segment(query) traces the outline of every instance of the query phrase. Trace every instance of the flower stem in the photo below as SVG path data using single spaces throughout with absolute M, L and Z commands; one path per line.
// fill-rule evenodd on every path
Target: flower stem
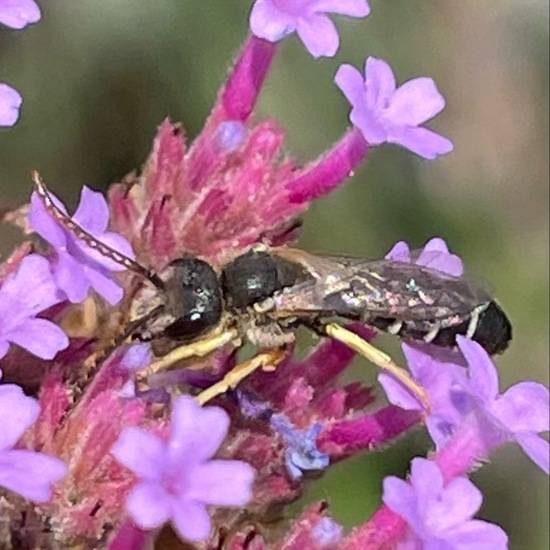
M 368 145 L 360 131 L 353 127 L 345 133 L 340 140 L 335 143 L 333 147 L 322 155 L 318 159 L 295 172 L 292 178 L 285 185 L 288 191 L 290 203 L 302 203 L 311 201 L 330 192 L 346 179 L 353 175 L 355 169 L 365 157 L 368 151 Z

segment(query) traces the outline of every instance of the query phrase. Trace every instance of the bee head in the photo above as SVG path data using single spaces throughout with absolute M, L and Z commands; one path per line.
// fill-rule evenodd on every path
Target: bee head
M 176 320 L 165 329 L 164 334 L 170 338 L 186 341 L 190 341 L 215 327 L 218 323 L 221 317 L 223 307 L 221 289 L 218 277 L 213 268 L 206 262 L 194 257 L 184 257 L 171 263 L 169 267 L 169 276 L 165 281 L 166 303 L 165 308 Z

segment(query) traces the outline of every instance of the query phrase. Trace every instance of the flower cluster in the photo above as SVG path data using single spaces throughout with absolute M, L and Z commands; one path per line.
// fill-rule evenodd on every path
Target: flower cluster
M 188 145 L 179 126 L 167 121 L 161 124 L 150 155 L 140 175 L 131 175 L 110 188 L 108 199 L 84 186 L 79 205 L 73 217 L 39 179 L 24 226 L 43 238 L 39 245 L 24 242 L 0 268 L 0 363 L 6 380 L 21 382 L 0 384 L 0 487 L 2 491 L 2 542 L 11 547 L 52 549 L 73 547 L 124 550 L 146 548 L 166 523 L 185 544 L 203 548 L 317 550 L 507 548 L 507 534 L 498 526 L 474 518 L 482 503 L 482 494 L 466 476 L 498 446 L 513 440 L 548 474 L 548 443 L 540 434 L 548 430 L 549 389 L 535 382 L 520 382 L 501 394 L 493 361 L 468 327 L 441 348 L 428 344 L 438 333 L 428 329 L 424 343 L 410 331 L 413 343 L 402 346 L 410 372 L 396 379 L 390 372 L 379 376 L 390 403 L 377 405 L 374 389 L 357 382 L 341 383 L 338 378 L 354 358 L 354 350 L 336 339 L 324 338 L 303 358 L 295 358 L 292 337 L 277 354 L 277 371 L 254 359 L 237 364 L 237 353 L 244 337 L 261 329 L 261 323 L 238 333 L 220 331 L 180 349 L 167 337 L 153 338 L 154 329 L 189 325 L 203 314 L 202 291 L 194 292 L 200 303 L 185 322 L 174 316 L 175 304 L 167 304 L 162 292 L 171 290 L 172 261 L 196 255 L 217 269 L 254 244 L 282 247 L 296 238 L 300 217 L 311 201 L 343 183 L 375 144 L 396 143 L 429 160 L 452 150 L 449 140 L 422 126 L 444 108 L 444 101 L 431 78 L 418 78 L 397 86 L 392 69 L 382 59 L 366 58 L 364 75 L 346 63 L 338 69 L 334 81 L 351 104 L 350 128 L 325 154 L 303 166 L 281 155 L 284 133 L 275 121 L 254 121 L 254 106 L 281 38 L 296 32 L 313 57 L 335 55 L 339 45 L 338 33 L 328 14 L 364 18 L 371 10 L 366 0 L 256 0 L 250 15 L 250 33 L 199 136 Z M 383 503 L 369 519 L 348 532 L 331 517 L 327 502 L 314 503 L 284 527 L 268 521 L 305 492 L 308 478 L 361 451 L 385 448 L 410 428 L 425 423 L 436 450 L 427 458 L 413 459 L 408 481 L 389 476 L 383 483 Z M 464 265 L 438 237 L 416 253 L 401 241 L 386 255 L 386 265 L 405 273 L 420 273 L 433 280 L 459 282 Z M 17 29 L 40 18 L 33 0 L 16 0 L 0 6 L 0 21 Z M 377 335 L 370 327 L 354 322 L 346 330 L 364 346 Z M 433 305 L 434 297 L 423 295 L 410 276 L 411 307 Z M 203 405 L 203 390 L 214 386 L 228 391 L 215 396 L 217 406 Z M 398 313 L 396 292 L 386 291 L 390 316 Z M 180 361 L 170 372 L 157 369 L 178 352 Z M 0 122 L 13 120 L 4 116 L 5 88 L 0 87 Z M 405 336 L 398 322 L 391 330 L 377 317 L 375 325 Z M 473 308 L 472 323 L 486 310 Z M 129 336 L 139 336 L 142 343 L 127 342 Z M 185 274 L 195 285 L 197 273 Z

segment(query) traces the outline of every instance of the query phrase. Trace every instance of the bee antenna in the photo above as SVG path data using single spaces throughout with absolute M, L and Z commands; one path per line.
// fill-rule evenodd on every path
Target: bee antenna
M 40 198 L 44 206 L 50 215 L 79 239 L 83 241 L 91 248 L 97 251 L 104 256 L 123 266 L 129 270 L 145 278 L 158 288 L 163 288 L 164 284 L 160 277 L 133 260 L 97 239 L 79 225 L 56 205 L 43 180 L 37 171 L 32 171 L 32 179 L 34 183 L 34 189 Z

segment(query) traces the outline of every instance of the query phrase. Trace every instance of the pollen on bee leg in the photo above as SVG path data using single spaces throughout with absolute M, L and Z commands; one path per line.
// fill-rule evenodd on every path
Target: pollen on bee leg
M 243 380 L 255 371 L 259 369 L 266 370 L 275 370 L 276 366 L 282 361 L 285 356 L 285 348 L 279 348 L 260 353 L 252 358 L 237 365 L 225 375 L 223 379 L 208 388 L 199 394 L 196 398 L 198 402 L 202 405 L 217 396 L 226 392 L 230 389 L 234 389 Z
M 373 363 L 380 368 L 391 373 L 418 398 L 424 408 L 425 415 L 428 415 L 431 410 L 431 402 L 425 389 L 412 379 L 408 372 L 394 363 L 390 356 L 378 349 L 356 334 L 335 323 L 328 323 L 322 327 L 326 335 L 341 342 L 361 355 Z
M 136 373 L 136 380 L 139 384 L 145 382 L 148 377 L 164 369 L 167 369 L 179 361 L 195 357 L 204 357 L 218 349 L 226 345 L 239 340 L 239 335 L 235 329 L 231 329 L 215 334 L 211 335 L 201 340 L 180 346 Z

